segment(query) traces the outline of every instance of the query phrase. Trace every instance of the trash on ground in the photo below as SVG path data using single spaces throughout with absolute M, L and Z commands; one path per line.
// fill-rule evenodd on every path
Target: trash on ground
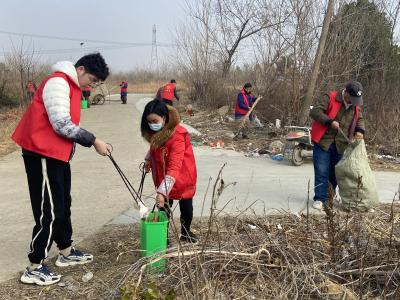
M 282 161 L 284 158 L 283 154 L 277 154 L 275 155 L 274 155 L 270 158 L 272 158 L 272 160 L 278 161 Z
M 87 282 L 91 280 L 93 278 L 93 274 L 92 272 L 88 272 L 82 276 L 82 280 L 83 282 Z
M 225 142 L 222 140 L 218 140 L 214 142 L 212 142 L 208 145 L 213 149 L 221 149 L 225 147 Z

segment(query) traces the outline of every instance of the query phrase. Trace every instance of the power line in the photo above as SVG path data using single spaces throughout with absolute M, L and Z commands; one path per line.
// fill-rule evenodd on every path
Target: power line
M 27 33 L 15 32 L 0 30 L 0 34 L 7 34 L 11 35 L 24 36 L 40 38 L 47 39 L 62 40 L 66 40 L 73 41 L 99 43 L 108 44 L 136 46 L 152 46 L 152 43 L 142 42 L 126 42 L 112 41 L 102 40 L 88 39 L 82 38 L 82 39 L 67 37 L 56 36 L 50 35 L 35 34 Z M 158 43 L 158 46 L 167 47 L 173 47 L 177 46 L 175 44 L 167 43 Z
M 62 54 L 75 53 L 82 52 L 82 48 L 63 48 L 61 49 L 55 49 L 37 50 L 33 50 L 32 52 L 39 55 L 43 55 Z M 85 50 L 87 52 L 106 51 L 109 50 L 116 50 L 120 49 L 136 47 L 137 46 L 131 46 L 127 45 L 119 46 L 114 46 L 94 47 L 86 47 Z M 14 53 L 12 51 L 0 51 L 0 56 L 3 56 Z

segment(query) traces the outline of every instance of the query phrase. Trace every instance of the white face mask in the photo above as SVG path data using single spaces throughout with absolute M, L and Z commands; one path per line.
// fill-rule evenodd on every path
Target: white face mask
M 163 124 L 161 123 L 148 123 L 149 126 L 151 130 L 156 132 L 161 130 L 163 128 Z

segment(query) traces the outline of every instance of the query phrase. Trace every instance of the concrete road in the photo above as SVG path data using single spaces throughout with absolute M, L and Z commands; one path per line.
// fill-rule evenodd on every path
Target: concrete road
M 198 191 L 194 200 L 195 216 L 201 216 L 204 201 L 204 216 L 209 212 L 211 187 L 207 196 L 206 192 L 209 180 L 213 183 L 221 166 L 227 163 L 222 175 L 226 184 L 237 182 L 234 186 L 229 186 L 220 197 L 217 207 L 224 208 L 224 213 L 238 213 L 253 204 L 247 212 L 270 213 L 279 210 L 299 211 L 304 207 L 307 196 L 307 183 L 313 184 L 312 163 L 297 167 L 265 158 L 246 158 L 243 154 L 224 150 L 213 150 L 207 147 L 195 147 L 195 153 L 198 170 Z M 107 223 L 130 223 L 138 220 L 138 212 L 132 209 L 132 201 L 123 183 L 107 158 L 98 156 L 93 149 L 78 147 L 76 155 L 71 163 L 73 183 L 72 190 L 72 218 L 74 230 L 74 241 L 78 242 Z M 0 281 L 13 277 L 19 271 L 23 270 L 27 263 L 27 254 L 33 222 L 23 164 L 19 150 L 0 159 Z M 139 127 L 141 112 L 145 104 L 150 98 L 146 95 L 129 95 L 127 106 L 116 102 L 107 103 L 101 106 L 93 106 L 82 114 L 82 126 L 94 132 L 98 137 L 111 143 L 114 147 L 113 155 L 136 187 L 140 178 L 138 166 L 143 159 L 148 147 L 140 136 Z M 400 181 L 400 173 L 384 172 L 375 172 L 380 198 L 385 202 L 391 201 Z M 149 199 L 145 201 L 152 208 L 154 191 L 150 178 L 147 178 L 144 193 Z

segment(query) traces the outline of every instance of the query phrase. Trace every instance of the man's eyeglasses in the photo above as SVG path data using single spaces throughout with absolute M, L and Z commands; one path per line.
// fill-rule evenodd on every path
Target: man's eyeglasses
M 91 84 L 94 84 L 99 82 L 100 81 L 96 76 L 89 74 L 88 75 L 89 79 Z

